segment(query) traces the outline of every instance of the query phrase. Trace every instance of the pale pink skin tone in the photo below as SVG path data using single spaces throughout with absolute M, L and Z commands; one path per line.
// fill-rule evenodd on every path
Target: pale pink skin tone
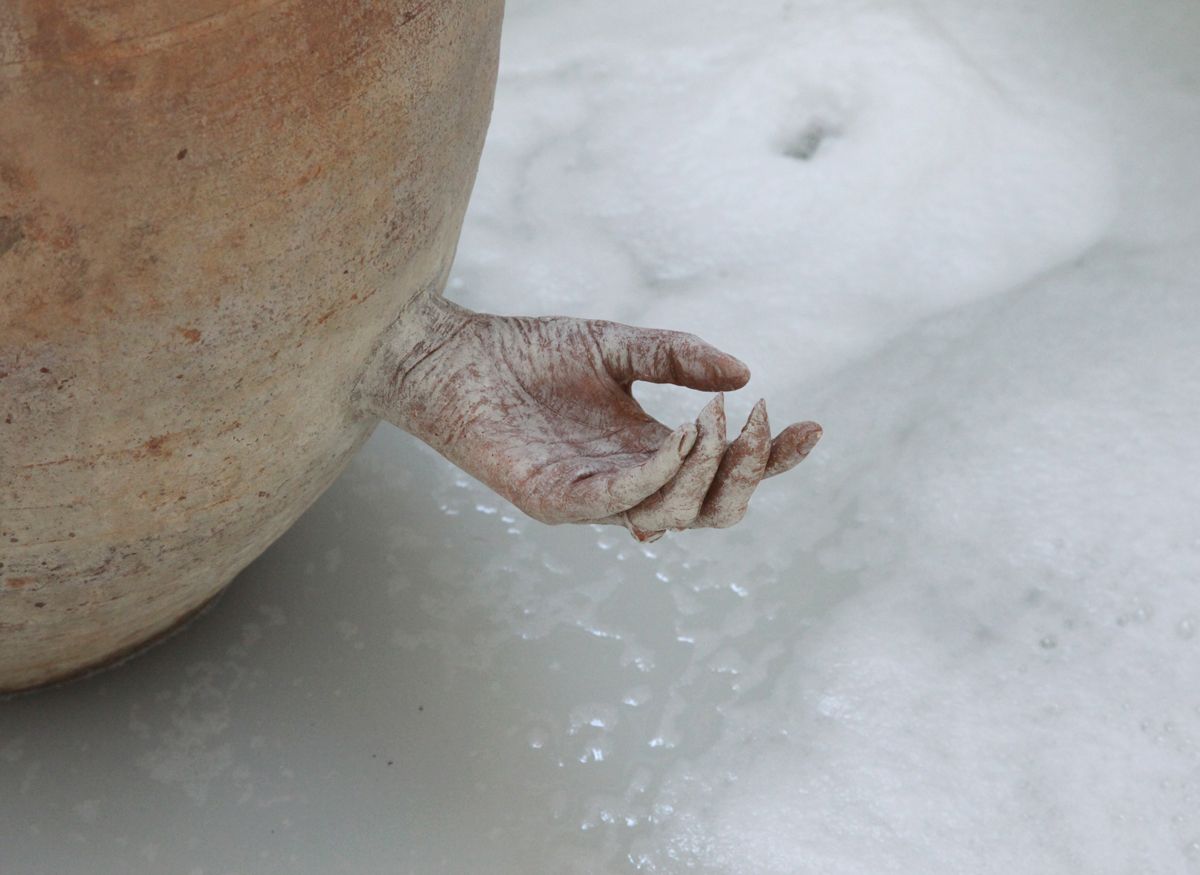
M 590 523 L 624 525 L 639 541 L 654 541 L 668 529 L 725 528 L 740 521 L 760 480 L 792 469 L 809 454 L 822 432 L 813 421 L 789 425 L 772 440 L 764 401 L 758 401 L 739 437 L 726 441 L 723 395 L 717 394 L 695 421 L 673 430 L 649 416 L 630 393 L 632 383 L 639 380 L 719 393 L 744 387 L 751 374 L 743 363 L 688 334 L 564 317 L 524 318 L 475 313 L 427 292 L 413 299 L 382 344 L 362 386 L 367 407 L 422 440 L 535 519 L 549 524 Z

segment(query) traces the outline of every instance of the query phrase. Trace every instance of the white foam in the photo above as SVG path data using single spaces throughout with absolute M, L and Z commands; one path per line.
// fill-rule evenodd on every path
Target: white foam
M 1200 633 L 1200 360 L 1199 80 L 1192 4 L 1057 0 L 1028 7 L 999 0 L 772 2 L 765 0 L 510 0 L 495 117 L 448 294 L 467 305 L 499 312 L 589 315 L 698 331 L 753 365 L 752 388 L 728 399 L 735 412 L 766 394 L 775 422 L 811 417 L 826 426 L 820 447 L 798 471 L 763 486 L 742 526 L 637 545 L 620 528 L 540 528 L 406 436 L 382 428 L 335 487 L 193 629 L 115 672 L 0 709 L 0 839 L 19 871 L 170 871 L 778 875 L 800 873 L 1174 873 L 1200 870 Z M 667 419 L 696 415 L 696 398 L 638 388 Z
M 638 16 L 576 39 L 559 37 L 542 46 L 535 64 L 508 61 L 503 68 L 504 98 L 487 158 L 479 207 L 468 219 L 459 270 L 471 300 L 489 305 L 532 302 L 573 314 L 602 307 L 623 318 L 655 324 L 678 324 L 755 353 L 754 359 L 786 374 L 767 388 L 835 368 L 932 313 L 1011 288 L 1086 251 L 1112 222 L 1116 198 L 1105 144 L 1089 130 L 1086 114 L 1067 103 L 1033 99 L 987 75 L 931 22 L 906 7 L 884 4 L 841 7 L 799 5 L 758 25 L 708 33 L 664 50 L 643 45 Z M 658 12 L 666 21 L 681 11 L 669 7 Z
M 677 814 L 637 850 L 646 871 L 673 871 L 674 860 L 722 873 L 930 871 L 1061 872 L 1187 871 L 1200 825 L 1195 806 L 1200 750 L 1200 687 L 1193 678 L 1200 611 L 1200 514 L 1195 503 L 1200 464 L 1189 397 L 1200 388 L 1200 365 L 1193 342 L 1200 306 L 1187 290 L 1198 262 L 1158 256 L 1156 281 L 1146 280 L 1146 263 L 1104 259 L 1033 289 L 1018 304 L 997 308 L 936 358 L 954 368 L 935 387 L 954 404 L 916 403 L 874 422 L 895 470 L 833 473 L 856 512 L 854 522 L 816 547 L 828 569 L 853 569 L 861 589 L 798 642 L 791 662 L 769 699 L 728 712 L 721 740 L 697 761 L 678 767 L 663 794 Z M 881 385 L 903 370 L 928 371 L 928 356 L 897 347 L 869 364 Z M 857 406 L 872 400 L 860 373 Z M 1023 360 L 1006 360 L 1003 352 L 1021 349 Z

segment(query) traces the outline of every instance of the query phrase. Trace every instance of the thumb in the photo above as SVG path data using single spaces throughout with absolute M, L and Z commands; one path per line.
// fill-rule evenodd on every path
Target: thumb
M 627 386 L 637 380 L 655 383 L 672 384 L 707 392 L 734 391 L 749 382 L 750 370 L 740 360 L 717 349 L 694 335 L 681 332 L 634 327 L 610 322 L 593 322 L 590 327 L 601 352 L 604 365 L 612 377 Z

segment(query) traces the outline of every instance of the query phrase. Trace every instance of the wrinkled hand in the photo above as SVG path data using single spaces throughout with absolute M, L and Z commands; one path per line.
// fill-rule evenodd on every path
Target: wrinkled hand
M 671 430 L 648 415 L 629 392 L 634 381 L 669 383 L 716 393 L 741 388 L 750 379 L 747 366 L 689 334 L 569 318 L 516 318 L 474 313 L 432 294 L 422 294 L 411 303 L 385 340 L 362 386 L 368 408 L 424 441 L 532 517 L 546 523 L 607 523 L 624 525 L 641 541 L 655 540 L 668 528 L 727 527 L 740 520 L 759 481 L 794 467 L 811 451 L 822 431 L 812 422 L 790 425 L 772 441 L 764 402 L 758 401 L 738 439 L 726 442 L 723 396 L 718 394 L 695 421 Z

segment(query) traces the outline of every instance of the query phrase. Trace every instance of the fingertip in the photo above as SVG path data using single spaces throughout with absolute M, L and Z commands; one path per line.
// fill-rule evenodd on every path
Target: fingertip
M 823 434 L 821 427 L 816 422 L 803 422 L 790 425 L 780 434 L 781 439 L 786 433 L 787 440 L 796 456 L 802 459 L 808 455 Z
M 770 427 L 764 398 L 760 399 L 753 407 L 739 435 L 737 443 L 742 446 L 749 446 L 750 442 L 759 443 L 764 440 L 769 443 L 770 435 Z
M 743 388 L 749 381 L 751 377 L 751 372 L 749 368 L 745 363 L 733 356 L 727 354 L 723 354 L 728 361 L 727 372 L 726 376 L 730 383 L 731 387 L 730 391 Z
M 701 438 L 717 435 L 723 440 L 725 435 L 725 418 L 724 393 L 717 393 L 715 397 L 708 402 L 702 410 L 696 421 L 699 427 Z
M 803 456 L 807 456 L 819 441 L 823 434 L 823 430 L 821 426 L 814 422 L 809 421 L 797 424 L 795 427 L 802 435 L 797 446 L 797 452 Z
M 687 423 L 670 433 L 653 456 L 638 465 L 608 477 L 604 493 L 599 505 L 592 509 L 591 518 L 598 518 L 624 511 L 642 502 L 661 488 L 678 473 L 697 438 L 697 429 L 695 423 Z
M 807 457 L 822 435 L 824 430 L 816 423 L 811 421 L 789 425 L 771 442 L 771 455 L 764 478 L 772 477 L 784 473 L 797 465 Z
M 670 457 L 673 463 L 682 463 L 700 438 L 700 427 L 694 422 L 685 422 L 667 436 L 655 456 Z
M 741 389 L 749 382 L 751 374 L 749 367 L 739 359 L 720 350 L 695 336 L 690 336 L 687 352 L 680 350 L 683 359 L 689 361 L 680 370 L 680 384 L 702 391 L 720 392 Z

